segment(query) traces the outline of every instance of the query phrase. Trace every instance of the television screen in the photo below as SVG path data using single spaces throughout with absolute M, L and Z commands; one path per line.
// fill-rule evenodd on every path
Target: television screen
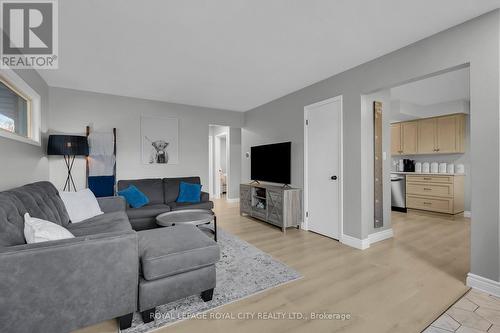
M 257 181 L 264 181 L 276 183 L 287 184 L 291 184 L 291 142 L 286 142 L 282 143 L 272 144 L 251 147 L 251 179 Z

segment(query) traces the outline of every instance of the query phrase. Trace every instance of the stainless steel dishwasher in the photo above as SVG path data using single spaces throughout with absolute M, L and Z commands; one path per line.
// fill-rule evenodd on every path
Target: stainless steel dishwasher
M 391 173 L 391 206 L 393 211 L 407 212 L 406 203 L 406 176 L 403 174 L 397 174 Z

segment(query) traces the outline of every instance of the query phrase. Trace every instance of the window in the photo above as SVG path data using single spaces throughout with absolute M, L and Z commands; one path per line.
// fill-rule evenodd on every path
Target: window
M 26 97 L 19 92 L 11 85 L 6 81 L 0 77 L 0 129 L 6 131 L 28 138 L 31 138 L 31 131 L 30 127 L 31 119 L 31 100 Z
M 41 146 L 41 136 L 42 114 L 41 96 L 25 81 L 13 70 L 6 68 L 0 68 L 0 137 L 18 141 L 38 146 Z

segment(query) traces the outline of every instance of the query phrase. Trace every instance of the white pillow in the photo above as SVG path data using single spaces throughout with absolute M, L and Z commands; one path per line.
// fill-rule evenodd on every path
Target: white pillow
M 55 223 L 51 222 L 41 219 L 31 217 L 28 212 L 24 216 L 24 233 L 27 244 L 64 239 L 74 238 L 73 234 L 65 228 Z
M 62 200 L 69 215 L 69 217 L 72 223 L 77 223 L 101 214 L 103 214 L 97 201 L 96 197 L 90 189 L 83 189 L 76 192 L 66 192 L 60 191 L 59 193 Z

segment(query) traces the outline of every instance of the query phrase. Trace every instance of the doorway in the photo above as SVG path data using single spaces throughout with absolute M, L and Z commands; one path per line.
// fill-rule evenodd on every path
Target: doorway
M 305 182 L 304 186 L 305 224 L 305 229 L 318 233 L 337 240 L 341 240 L 342 232 L 342 185 L 343 181 L 342 174 L 342 137 L 342 95 L 304 107 L 305 122 L 304 127 L 304 137 L 305 141 L 304 148 L 304 178 Z
M 228 199 L 230 166 L 229 131 L 229 126 L 210 125 L 209 128 L 209 186 L 211 197 L 218 199 Z

